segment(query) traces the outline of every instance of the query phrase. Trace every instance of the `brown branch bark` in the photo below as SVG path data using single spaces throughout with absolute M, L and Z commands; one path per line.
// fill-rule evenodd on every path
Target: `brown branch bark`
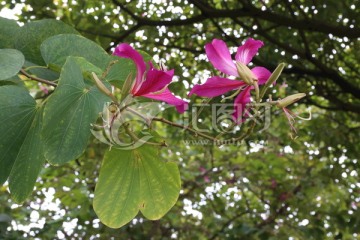
M 33 76 L 28 73 L 23 69 L 21 69 L 20 72 L 27 77 L 32 80 L 43 83 L 49 85 L 56 87 L 57 85 L 57 84 L 51 81 L 40 78 Z
M 140 17 L 135 14 L 123 4 L 120 1 L 116 0 L 112 0 L 113 3 L 118 6 L 124 11 L 129 14 L 132 18 L 138 22 L 138 24 L 145 26 L 177 26 L 190 25 L 195 23 L 200 22 L 206 19 L 206 17 L 202 15 L 198 15 L 187 19 L 181 20 L 177 19 L 173 20 L 153 20 L 146 18 Z
M 196 0 L 188 1 L 192 3 L 202 11 L 203 15 L 213 18 L 228 18 L 235 19 L 245 17 L 250 17 L 263 20 L 283 26 L 311 32 L 318 32 L 328 34 L 330 33 L 336 36 L 341 37 L 347 37 L 351 39 L 358 38 L 360 37 L 360 28 L 356 27 L 352 28 L 346 27 L 346 26 L 334 25 L 314 19 L 295 19 L 272 12 L 268 10 L 263 11 L 257 8 L 252 5 L 245 3 L 242 8 L 227 10 L 215 9 L 208 5 L 205 5 L 202 1 L 202 4 L 198 4 Z
M 330 33 L 336 36 L 343 37 L 347 37 L 351 39 L 358 38 L 360 37 L 360 28 L 355 27 L 351 28 L 339 25 L 335 26 L 315 19 L 294 19 L 278 14 L 276 14 L 267 10 L 263 11 L 251 5 L 247 5 L 242 8 L 226 10 L 215 9 L 209 6 L 198 4 L 197 5 L 195 0 L 189 1 L 198 7 L 202 12 L 202 15 L 197 15 L 187 19 L 181 20 L 176 19 L 172 20 L 153 20 L 146 18 L 140 17 L 135 14 L 124 5 L 117 0 L 113 0 L 113 3 L 122 9 L 141 25 L 150 26 L 178 26 L 189 25 L 200 22 L 207 19 L 222 18 L 229 18 L 234 19 L 244 17 L 250 17 L 268 21 L 282 26 L 314 32 L 318 32 L 328 34 Z

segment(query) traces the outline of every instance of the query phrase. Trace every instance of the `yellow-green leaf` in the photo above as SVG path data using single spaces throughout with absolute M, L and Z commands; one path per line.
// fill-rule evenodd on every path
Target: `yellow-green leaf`
M 153 146 L 145 145 L 133 150 L 125 150 L 113 148 L 105 154 L 104 161 L 100 173 L 99 180 L 96 186 L 94 201 L 94 209 L 101 221 L 106 225 L 113 228 L 118 228 L 126 224 L 134 218 L 140 210 L 145 217 L 151 220 L 157 220 L 166 214 L 174 205 L 178 198 L 180 190 L 180 174 L 176 163 L 170 162 L 165 163 L 159 157 L 157 148 Z

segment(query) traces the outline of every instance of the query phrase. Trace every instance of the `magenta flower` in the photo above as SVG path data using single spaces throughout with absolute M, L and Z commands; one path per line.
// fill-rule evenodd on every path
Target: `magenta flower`
M 113 54 L 120 57 L 127 58 L 131 59 L 135 64 L 137 69 L 136 77 L 133 85 L 131 89 L 131 94 L 135 97 L 144 97 L 165 102 L 176 107 L 176 108 L 179 113 L 183 113 L 187 109 L 188 103 L 174 96 L 167 87 L 171 82 L 174 74 L 174 70 L 170 70 L 168 71 L 155 69 L 151 62 L 148 63 L 149 68 L 147 69 L 146 63 L 141 55 L 134 49 L 129 45 L 124 43 L 118 45 L 115 50 Z
M 255 67 L 250 70 L 246 66 L 256 54 L 259 48 L 263 46 L 263 42 L 249 38 L 244 45 L 238 47 L 235 57 L 235 63 L 232 59 L 229 51 L 224 41 L 215 38 L 211 43 L 206 44 L 205 49 L 208 58 L 215 68 L 228 75 L 243 78 L 240 80 L 234 80 L 217 76 L 211 77 L 202 85 L 196 84 L 190 92 L 189 95 L 196 94 L 203 97 L 214 97 L 219 96 L 233 90 L 242 90 L 236 97 L 234 103 L 234 111 L 233 116 L 236 122 L 244 111 L 246 104 L 250 102 L 251 91 L 254 87 L 250 82 L 257 81 L 258 85 L 262 85 L 267 81 L 271 74 L 270 71 L 263 67 Z

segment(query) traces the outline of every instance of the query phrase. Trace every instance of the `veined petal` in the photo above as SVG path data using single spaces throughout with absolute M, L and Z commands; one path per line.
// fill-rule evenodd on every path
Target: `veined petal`
M 140 96 L 146 94 L 153 93 L 161 90 L 172 81 L 172 78 L 174 74 L 174 70 L 164 71 L 159 70 L 152 68 L 147 72 L 145 81 L 142 82 L 140 86 L 136 91 L 134 94 L 136 96 Z
M 142 78 L 146 70 L 146 65 L 142 56 L 134 49 L 128 44 L 126 43 L 122 43 L 117 46 L 113 54 L 120 57 L 127 58 L 133 60 L 136 66 L 137 70 L 135 84 L 133 88 L 133 89 L 137 89 L 142 80 Z
M 261 48 L 264 44 L 263 42 L 259 40 L 255 40 L 251 38 L 250 38 L 246 40 L 245 44 L 239 47 L 238 48 L 235 58 L 235 60 L 244 64 L 247 65 L 257 53 L 259 48 Z
M 271 72 L 267 69 L 263 67 L 253 67 L 255 68 L 251 69 L 252 73 L 255 75 L 258 80 L 258 84 L 261 85 L 265 83 L 269 78 L 271 76 Z
M 232 59 L 229 51 L 224 41 L 218 39 L 214 39 L 212 42 L 205 45 L 205 50 L 208 58 L 215 68 L 226 74 L 233 76 L 238 76 L 237 70 L 235 64 Z
M 176 108 L 179 113 L 184 113 L 186 109 L 187 111 L 188 105 L 188 103 L 187 102 L 176 97 L 172 94 L 168 88 L 167 88 L 162 92 L 157 94 L 151 93 L 143 95 L 141 96 L 148 98 L 156 100 L 164 101 L 165 102 L 176 107 Z
M 246 104 L 250 102 L 251 94 L 250 95 L 251 87 L 249 86 L 242 91 L 240 93 L 235 99 L 234 104 L 234 110 L 233 117 L 235 122 L 239 123 L 243 122 L 248 115 L 244 110 L 245 110 Z
M 229 79 L 216 76 L 208 79 L 207 80 L 204 84 L 200 85 L 198 84 L 193 87 L 189 94 L 190 97 L 192 94 L 196 94 L 203 97 L 215 97 L 226 93 L 230 91 L 238 88 L 242 86 L 247 85 L 242 81 Z

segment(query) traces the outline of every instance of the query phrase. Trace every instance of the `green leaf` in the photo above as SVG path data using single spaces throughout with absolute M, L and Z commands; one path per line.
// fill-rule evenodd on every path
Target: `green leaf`
M 45 156 L 48 161 L 53 164 L 62 164 L 75 159 L 80 156 L 85 149 L 91 133 L 90 128 L 92 123 L 94 123 L 102 109 L 106 101 L 110 101 L 108 97 L 101 93 L 96 86 L 85 84 L 81 69 L 74 57 L 69 57 L 62 69 L 60 76 L 59 84 L 55 91 L 49 98 L 44 111 L 43 127 L 42 134 L 45 146 L 47 146 L 45 150 Z
M 132 74 L 129 74 L 127 78 L 122 86 L 121 93 L 121 101 L 122 101 L 127 97 L 128 97 L 129 94 L 131 90 L 131 88 L 133 85 L 134 79 Z
M 105 154 L 103 164 L 100 173 L 99 180 L 96 186 L 94 201 L 94 209 L 101 221 L 106 225 L 113 228 L 118 228 L 124 225 L 133 219 L 140 210 L 145 217 L 151 220 L 155 220 L 160 218 L 166 214 L 175 204 L 179 195 L 180 189 L 180 175 L 176 163 L 170 162 L 166 163 L 160 160 L 158 154 L 158 149 L 153 146 L 145 145 L 133 150 L 125 150 L 113 148 Z
M 15 20 L 12 20 L 0 17 L 0 48 L 13 48 L 17 33 L 19 31 L 20 27 Z
M 48 65 L 53 64 L 58 66 L 62 66 L 65 62 L 67 57 L 70 56 L 82 57 L 94 65 L 104 70 L 107 66 L 111 59 L 104 49 L 103 49 L 98 45 L 94 42 L 88 39 L 78 35 L 70 34 L 62 34 L 50 38 L 43 42 L 41 46 L 41 53 L 45 61 Z
M 106 80 L 113 85 L 119 88 L 123 88 L 122 87 L 131 72 L 133 79 L 136 75 L 136 70 L 137 72 L 135 65 L 132 60 L 124 58 L 121 58 L 117 56 L 111 56 L 111 61 L 117 61 L 109 70 L 109 71 L 106 77 Z M 150 62 L 152 58 L 150 55 L 142 51 L 138 51 L 142 56 L 145 62 Z M 153 64 L 155 64 L 154 61 Z
M 134 64 L 131 60 L 123 58 L 120 58 L 116 56 L 112 56 L 112 61 L 117 61 L 110 69 L 106 77 L 107 80 L 113 85 L 119 88 L 123 88 L 122 87 L 130 73 L 132 73 L 132 77 L 135 78 L 136 72 L 136 68 Z
M 59 78 L 60 69 L 58 72 L 57 72 L 43 66 L 39 66 L 36 64 L 32 63 L 28 61 L 25 61 L 24 68 L 26 68 L 30 67 L 27 71 L 27 72 L 40 78 L 41 78 L 52 81 L 60 79 Z
M 20 203 L 24 201 L 30 195 L 33 190 L 36 180 L 42 167 L 45 162 L 45 158 L 43 152 L 43 143 L 40 136 L 42 124 L 42 118 L 43 108 L 38 108 L 35 116 L 33 120 L 30 128 L 22 144 L 17 156 L 9 177 L 9 186 L 12 197 L 15 202 Z
M 23 65 L 25 61 L 25 59 L 22 53 L 15 49 L 0 49 L 0 80 L 4 80 L 14 76 L 19 72 Z
M 5 80 L 1 80 L 0 83 L 0 87 L 3 86 L 8 85 L 12 85 L 22 87 L 26 88 L 25 87 L 24 83 L 18 76 L 14 76 L 10 78 Z
M 91 83 L 95 83 L 94 82 L 92 78 L 93 78 L 91 73 L 93 72 L 101 76 L 103 72 L 102 70 L 89 62 L 84 58 L 80 57 L 77 57 L 73 59 L 75 60 L 77 65 L 81 68 L 83 75 L 86 79 L 91 79 Z
M 55 20 L 51 19 L 45 19 L 43 20 L 30 22 L 25 24 L 18 32 L 15 44 L 15 47 L 22 52 L 25 56 L 26 60 L 39 65 L 45 65 L 45 63 L 41 56 L 40 50 L 40 46 L 43 41 L 52 36 L 65 33 L 78 34 L 76 30 L 70 26 L 60 21 Z
M 35 113 L 35 108 L 36 104 L 34 99 L 29 95 L 28 91 L 24 88 L 13 85 L 6 85 L 0 87 L 0 139 L 0 184 L 4 183 L 8 177 L 22 145 L 30 127 Z

